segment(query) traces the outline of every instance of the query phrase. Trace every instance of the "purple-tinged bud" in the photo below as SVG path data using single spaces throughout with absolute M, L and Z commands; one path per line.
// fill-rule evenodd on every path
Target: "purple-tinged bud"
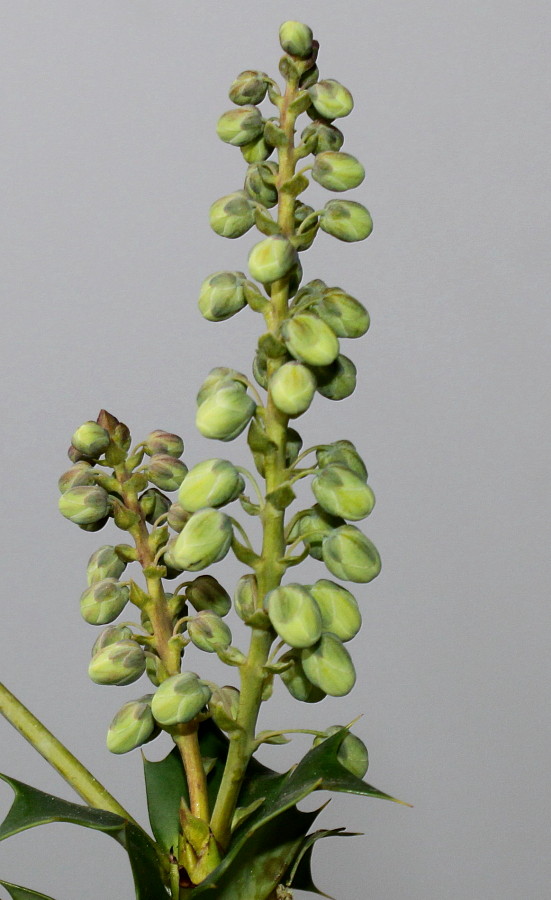
M 169 455 L 154 454 L 151 458 L 147 468 L 147 478 L 161 490 L 174 491 L 178 489 L 183 479 L 187 473 L 187 467 L 181 460 Z
M 124 640 L 106 646 L 92 657 L 88 669 L 88 674 L 92 681 L 99 684 L 123 686 L 132 683 L 142 676 L 145 670 L 146 658 L 142 647 L 132 640 Z
M 103 488 L 95 485 L 82 485 L 68 489 L 59 499 L 59 509 L 63 516 L 78 525 L 92 525 L 102 520 L 108 515 L 110 507 L 109 496 Z
M 182 438 L 175 434 L 170 433 L 160 429 L 156 429 L 149 434 L 145 440 L 144 447 L 146 453 L 151 456 L 159 454 L 164 455 L 168 455 L 177 458 L 181 457 L 184 450 L 184 444 Z
M 87 421 L 76 430 L 73 435 L 71 441 L 72 445 L 78 451 L 88 457 L 93 458 L 98 458 L 109 447 L 110 439 L 108 432 L 100 425 L 96 422 L 92 421 Z

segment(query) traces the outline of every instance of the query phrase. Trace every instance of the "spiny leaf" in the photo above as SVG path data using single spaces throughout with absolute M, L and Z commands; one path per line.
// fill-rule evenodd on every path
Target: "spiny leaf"
M 54 900 L 50 896 L 16 885 L 12 883 L 0 880 L 0 884 L 7 890 L 13 900 Z
M 342 828 L 335 829 L 319 830 L 307 836 L 304 841 L 296 857 L 292 868 L 286 880 L 286 884 L 296 889 L 316 893 L 331 900 L 335 899 L 320 890 L 313 882 L 311 871 L 311 859 L 314 846 L 316 841 L 324 837 L 355 836 L 357 835 L 351 832 L 347 832 Z

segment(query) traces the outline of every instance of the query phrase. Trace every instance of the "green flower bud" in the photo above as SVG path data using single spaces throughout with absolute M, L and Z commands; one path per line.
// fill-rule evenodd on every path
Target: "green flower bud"
M 243 491 L 245 486 L 243 478 L 232 463 L 227 460 L 219 459 L 210 459 L 202 462 L 193 467 L 187 474 L 180 485 L 178 496 L 179 502 L 184 509 L 190 512 L 195 512 L 204 507 L 220 507 L 234 500 Z
M 378 552 L 373 544 L 357 527 L 350 525 L 345 525 L 336 529 L 324 538 L 322 546 L 322 551 L 324 563 L 332 574 L 341 579 L 359 583 L 368 583 L 378 575 L 381 569 L 381 562 Z
M 322 469 L 312 480 L 312 490 L 320 506 L 331 514 L 353 521 L 359 521 L 370 514 L 375 504 L 375 498 L 373 492 L 363 479 L 346 467 L 334 464 Z
M 274 589 L 267 594 L 268 613 L 273 626 L 281 639 L 293 647 L 298 648 L 310 647 L 320 639 L 322 628 L 322 621 L 319 609 L 313 597 L 307 588 L 298 584 L 289 584 Z
M 167 569 L 167 578 L 172 578 L 179 574 L 183 571 L 183 568 L 176 559 L 174 555 L 174 551 L 177 538 L 175 537 L 168 541 L 164 548 L 162 560 L 163 563 Z
M 185 597 L 198 613 L 203 610 L 211 610 L 219 616 L 225 616 L 231 610 L 231 600 L 229 595 L 220 583 L 212 576 L 204 574 L 197 577 L 185 588 Z
M 317 316 L 307 313 L 299 313 L 284 321 L 281 327 L 281 336 L 289 352 L 294 358 L 313 366 L 324 366 L 333 362 L 339 354 L 339 341 L 332 329 Z
M 359 778 L 363 778 L 367 771 L 369 762 L 368 753 L 364 743 L 355 735 L 349 732 L 344 737 L 339 747 L 337 754 L 337 758 L 343 767 Z M 329 737 L 342 730 L 344 726 L 334 725 L 325 730 L 324 736 L 319 736 L 314 739 L 313 746 L 317 746 Z
M 115 715 L 109 727 L 106 740 L 107 747 L 110 752 L 117 754 L 123 754 L 143 745 L 155 737 L 158 732 L 151 710 L 151 700 L 153 695 L 149 694 L 138 699 L 126 702 Z
M 275 206 L 278 201 L 278 193 L 275 181 L 278 175 L 278 165 L 274 162 L 258 162 L 250 165 L 247 170 L 244 186 L 247 193 L 253 200 L 268 208 Z
M 271 391 L 273 400 L 278 409 L 290 416 L 295 417 L 306 411 L 310 405 L 314 396 L 316 388 L 316 378 L 310 369 L 298 362 L 289 362 L 282 365 L 274 374 L 271 380 Z
M 144 445 L 145 452 L 150 456 L 157 455 L 166 455 L 177 458 L 181 456 L 184 450 L 184 444 L 182 438 L 177 435 L 167 432 L 161 429 L 158 429 L 151 432 L 145 440 Z
M 265 98 L 268 86 L 268 77 L 264 72 L 249 70 L 241 72 L 233 82 L 229 91 L 229 98 L 237 105 L 242 106 L 261 103 Z
M 233 239 L 242 236 L 254 225 L 254 207 L 251 201 L 246 195 L 244 191 L 238 191 L 220 198 L 211 205 L 209 218 L 211 227 L 218 235 Z
M 348 694 L 354 685 L 356 678 L 355 670 L 350 655 L 340 639 L 332 633 L 323 633 L 319 641 L 314 646 L 303 649 L 301 658 L 304 671 L 308 679 L 327 694 L 331 696 L 343 696 Z
M 178 566 L 185 570 L 196 571 L 220 560 L 225 557 L 231 545 L 233 531 L 230 519 L 218 510 L 205 507 L 192 515 L 177 538 L 172 551 L 172 557 Z
M 242 146 L 249 143 L 262 134 L 264 126 L 264 121 L 260 110 L 253 105 L 248 105 L 238 109 L 233 109 L 225 113 L 219 118 L 216 131 L 221 140 L 235 146 Z
M 63 516 L 78 525 L 92 525 L 102 520 L 108 515 L 110 507 L 108 493 L 102 488 L 95 485 L 83 485 L 69 488 L 59 499 L 59 510 Z
M 373 229 L 373 223 L 369 212 L 362 204 L 346 200 L 331 200 L 325 206 L 320 219 L 320 225 L 321 229 L 345 242 L 352 242 L 364 240 L 370 235 Z
M 189 722 L 198 714 L 209 701 L 211 696 L 211 689 L 194 673 L 186 672 L 167 678 L 159 687 L 152 698 L 151 707 L 153 716 L 160 725 L 168 727 Z
M 230 733 L 236 730 L 236 721 L 239 705 L 240 693 L 238 689 L 233 686 L 227 685 L 222 687 L 216 687 L 212 690 L 212 694 L 209 703 L 209 710 L 216 725 L 223 731 Z
M 92 657 L 88 669 L 88 674 L 92 681 L 99 684 L 123 686 L 134 682 L 145 672 L 146 658 L 142 647 L 132 640 L 125 640 L 106 646 Z
M 365 177 L 365 170 L 362 164 L 353 156 L 343 152 L 325 151 L 316 156 L 312 172 L 312 178 L 326 189 L 340 192 L 354 188 L 360 185 Z
M 337 358 L 329 366 L 316 368 L 315 373 L 318 393 L 330 400 L 338 401 L 346 398 L 354 392 L 356 385 L 356 376 L 357 372 L 356 367 L 352 361 L 346 356 L 339 354 Z
M 73 465 L 71 468 L 61 475 L 58 481 L 58 485 L 59 489 L 62 494 L 74 487 L 81 486 L 88 486 L 95 483 L 94 479 L 97 471 L 87 462 L 82 460 Z
M 327 579 L 320 579 L 313 585 L 309 589 L 317 604 L 321 615 L 323 632 L 332 632 L 343 642 L 350 640 L 357 634 L 361 626 L 361 614 L 355 597 L 347 590 L 341 586 Z
M 151 458 L 147 468 L 147 476 L 150 482 L 154 483 L 157 487 L 163 490 L 173 491 L 178 489 L 188 470 L 186 465 L 180 460 L 172 456 L 159 454 L 155 454 Z
M 248 424 L 256 410 L 256 404 L 239 383 L 226 383 L 211 394 L 199 405 L 196 416 L 196 427 L 204 437 L 226 441 L 232 440 L 240 434 Z
M 132 636 L 132 631 L 128 626 L 122 625 L 111 625 L 104 629 L 100 634 L 93 645 L 91 655 L 94 656 L 106 647 L 119 642 L 131 640 Z
M 259 136 L 250 142 L 240 147 L 242 155 L 246 162 L 251 163 L 264 161 L 270 157 L 274 151 L 274 147 L 266 141 L 264 134 L 263 132 Z
M 301 141 L 306 144 L 311 153 L 315 155 L 328 151 L 336 152 L 340 150 L 344 142 L 344 137 L 341 131 L 333 125 L 327 122 L 317 120 L 306 126 L 301 135 Z
M 307 59 L 312 55 L 313 49 L 313 37 L 312 30 L 306 25 L 297 21 L 286 21 L 281 26 L 279 32 L 280 45 L 285 52 L 300 59 Z
M 153 524 L 161 516 L 167 513 L 171 505 L 170 499 L 164 494 L 156 488 L 149 488 L 139 496 L 140 506 L 148 523 Z
M 318 560 L 322 560 L 322 547 L 323 539 L 336 528 L 346 523 L 342 518 L 330 515 L 316 504 L 300 518 L 291 530 L 288 541 L 293 541 L 300 537 L 307 548 L 310 556 Z
M 348 90 L 341 84 L 335 80 L 331 79 L 327 79 L 319 82 L 308 89 L 312 103 L 319 115 L 326 119 L 332 120 L 333 119 L 346 116 L 352 111 L 354 104 L 352 96 Z
M 76 448 L 79 452 L 91 458 L 99 458 L 108 447 L 110 442 L 110 437 L 107 431 L 95 421 L 88 421 L 75 430 L 71 440 L 72 446 Z
M 333 464 L 346 466 L 358 475 L 362 480 L 367 481 L 368 473 L 363 461 L 352 442 L 347 440 L 340 440 L 325 446 L 316 451 L 316 456 L 317 462 L 321 469 Z
M 299 701 L 313 703 L 318 702 L 325 698 L 326 693 L 310 682 L 305 673 L 302 665 L 300 651 L 292 650 L 287 652 L 280 657 L 280 662 L 290 662 L 289 667 L 280 673 L 281 679 L 292 696 Z
M 289 240 L 282 235 L 273 235 L 254 245 L 249 254 L 248 262 L 249 270 L 253 278 L 264 284 L 271 283 L 287 275 L 298 259 L 297 252 Z
M 363 305 L 357 300 L 338 288 L 330 288 L 324 292 L 323 296 L 315 307 L 316 314 L 329 325 L 338 337 L 351 338 L 358 338 L 367 332 L 370 322 L 369 314 Z
M 226 320 L 241 310 L 247 303 L 244 292 L 244 285 L 247 277 L 241 272 L 220 271 L 215 273 L 204 280 L 202 284 L 198 303 L 201 313 L 207 320 L 216 322 Z
M 210 610 L 203 610 L 195 617 L 189 620 L 187 624 L 187 628 L 188 634 L 193 644 L 200 649 L 209 652 L 215 652 L 218 647 L 227 648 L 231 643 L 232 637 L 230 629 L 220 617 Z
M 108 545 L 103 545 L 91 555 L 87 565 L 87 582 L 89 586 L 99 581 L 109 578 L 118 579 L 123 573 L 126 567 L 126 562 L 120 558 L 114 546 Z
M 146 655 L 146 674 L 150 681 L 154 686 L 158 687 L 162 681 L 168 677 L 168 674 L 165 667 L 159 657 L 151 655 Z
M 258 586 L 255 574 L 247 574 L 240 577 L 237 583 L 234 595 L 234 607 L 237 614 L 246 624 L 258 610 Z
M 183 528 L 190 517 L 190 514 L 178 503 L 173 503 L 169 508 L 167 512 L 167 523 L 171 529 L 179 533 Z
M 107 624 L 115 620 L 120 614 L 129 600 L 129 587 L 121 584 L 114 578 L 107 578 L 94 583 L 83 592 L 80 599 L 80 609 L 82 617 L 90 624 L 97 625 Z
M 240 379 L 246 377 L 234 369 L 226 367 L 215 367 L 209 373 L 202 385 L 197 395 L 197 403 L 200 404 L 222 386 L 229 384 L 236 384 L 241 385 L 241 389 L 245 390 L 245 386 L 241 384 Z

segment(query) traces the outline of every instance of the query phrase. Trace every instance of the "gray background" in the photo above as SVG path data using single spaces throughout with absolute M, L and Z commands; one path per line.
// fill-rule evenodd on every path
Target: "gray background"
M 203 321 L 195 308 L 198 286 L 210 272 L 244 267 L 252 233 L 236 243 L 222 240 L 207 227 L 209 203 L 241 185 L 244 169 L 240 153 L 216 140 L 216 117 L 230 106 L 226 92 L 237 72 L 253 66 L 277 74 L 279 22 L 291 17 L 309 22 L 321 44 L 320 71 L 352 88 L 357 108 L 343 124 L 347 150 L 363 159 L 368 177 L 354 195 L 372 210 L 376 230 L 367 243 L 346 246 L 323 234 L 304 259 L 306 276 L 340 284 L 365 302 L 374 320 L 367 339 L 347 345 L 361 372 L 355 397 L 337 405 L 318 399 L 299 425 L 307 443 L 346 437 L 356 442 L 366 459 L 379 504 L 365 528 L 379 548 L 385 565 L 378 581 L 357 591 L 366 624 L 351 648 L 358 668 L 358 687 L 345 699 L 305 708 L 280 691 L 261 719 L 265 726 L 329 725 L 366 713 L 355 728 L 370 747 L 372 783 L 414 804 L 414 808 L 338 796 L 323 815 L 323 824 L 365 832 L 365 836 L 325 845 L 314 862 L 318 884 L 341 900 L 511 900 L 546 897 L 549 883 L 549 746 L 548 669 L 549 481 L 548 430 L 549 322 L 549 4 L 524 0 L 407 0 L 273 3 L 116 0 L 2 0 L 2 326 L 1 333 L 3 614 L 0 641 L 2 677 L 138 816 L 145 817 L 139 754 L 118 758 L 104 751 L 104 732 L 116 708 L 136 690 L 98 688 L 86 678 L 87 656 L 96 631 L 82 622 L 77 609 L 88 555 L 115 532 L 87 535 L 58 516 L 56 483 L 73 428 L 105 406 L 129 424 L 137 440 L 157 426 L 184 434 L 188 464 L 218 453 L 245 460 L 244 441 L 219 446 L 198 436 L 193 426 L 195 392 L 211 365 L 248 366 L 261 321 L 250 311 L 217 326 Z M 102 835 L 60 825 L 22 835 L 0 846 L 0 875 L 65 900 L 133 896 L 122 851 Z M 71 799 L 71 791 L 6 723 L 0 725 L 2 770 Z M 273 766 L 289 766 L 309 745 L 301 739 L 263 755 Z M 230 583 L 241 567 L 224 562 L 215 573 Z M 199 655 L 193 664 L 212 677 L 227 677 Z M 303 581 L 323 575 L 313 562 L 300 573 Z M 2 787 L 0 805 L 7 810 L 12 794 Z M 148 754 L 160 758 L 167 746 L 154 744 Z

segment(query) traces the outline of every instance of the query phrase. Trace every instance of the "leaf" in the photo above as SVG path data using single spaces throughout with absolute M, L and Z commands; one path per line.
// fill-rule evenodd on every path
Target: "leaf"
M 238 499 L 243 509 L 248 515 L 252 516 L 256 516 L 260 515 L 260 506 L 251 501 L 249 497 L 245 495 L 240 495 Z
M 296 197 L 305 190 L 309 185 L 309 180 L 302 173 L 296 173 L 293 177 L 282 184 L 280 190 L 283 192 L 290 194 L 294 197 Z
M 65 822 L 102 831 L 115 839 L 127 852 L 132 870 L 136 892 L 136 900 L 167 900 L 167 894 L 162 877 L 158 848 L 147 834 L 134 824 L 113 813 L 73 803 L 51 795 L 4 775 L 0 774 L 0 778 L 12 787 L 15 795 L 12 805 L 0 828 L 0 841 L 35 826 L 57 822 Z
M 267 494 L 266 501 L 279 510 L 284 510 L 293 502 L 296 496 L 289 482 L 286 482 L 271 492 Z
M 168 851 L 172 848 L 178 846 L 180 800 L 183 796 L 189 806 L 189 795 L 179 749 L 175 746 L 170 753 L 163 759 L 159 761 L 150 761 L 142 754 L 149 819 L 155 839 Z
M 248 432 L 247 441 L 250 448 L 253 453 L 259 453 L 263 454 L 277 450 L 275 443 L 269 439 L 261 425 L 254 419 L 252 419 Z
M 16 885 L 12 883 L 0 880 L 0 884 L 7 890 L 13 900 L 54 900 L 51 897 L 35 891 Z
M 267 210 L 257 207 L 254 212 L 255 224 L 259 231 L 268 236 L 282 233 L 279 225 L 272 217 Z

